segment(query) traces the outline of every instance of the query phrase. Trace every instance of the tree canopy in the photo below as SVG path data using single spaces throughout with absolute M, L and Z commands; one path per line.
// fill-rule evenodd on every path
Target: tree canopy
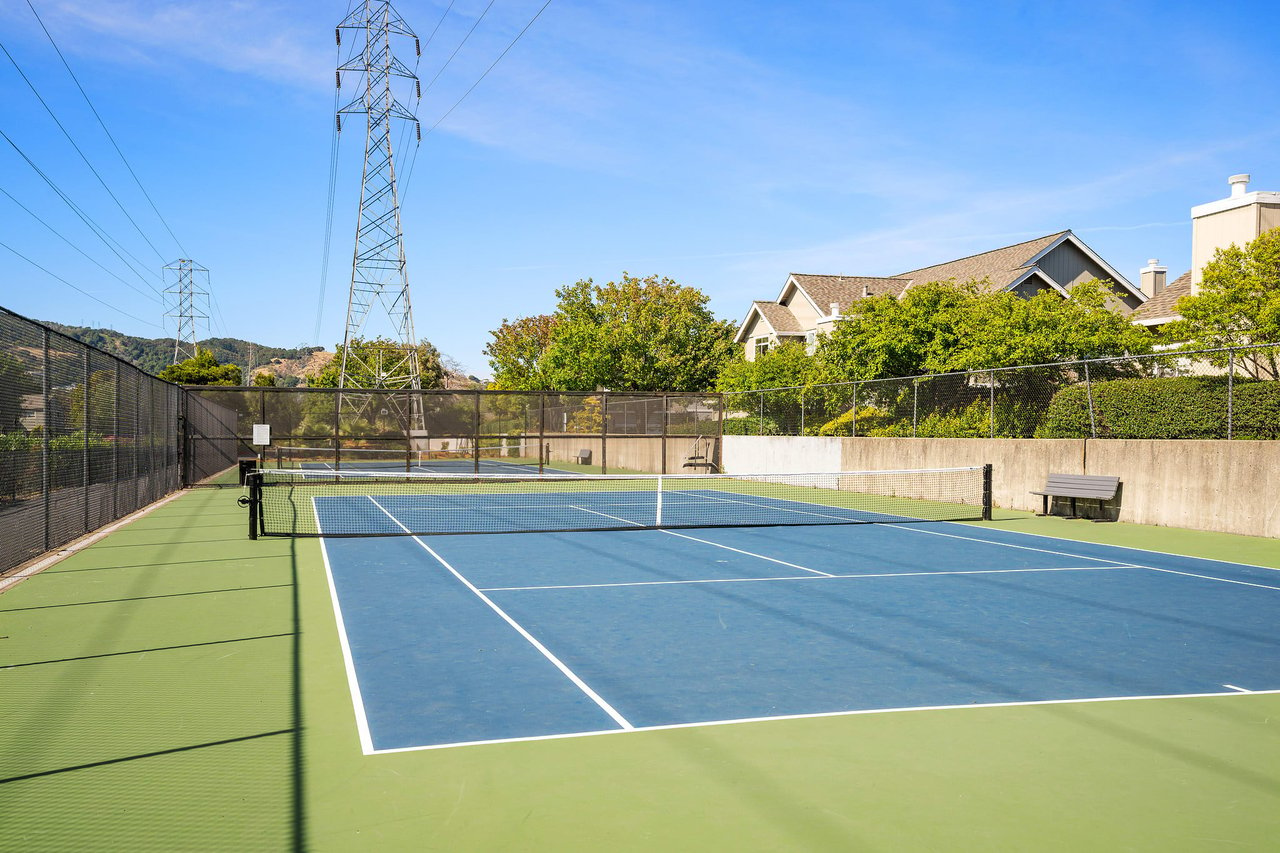
M 362 388 L 374 388 L 387 387 L 379 375 L 379 371 L 391 371 L 404 357 L 404 348 L 400 342 L 383 337 L 377 337 L 372 339 L 355 338 L 352 342 L 352 358 L 348 360 L 348 372 L 352 381 L 349 387 Z M 443 387 L 444 373 L 439 352 L 432 344 L 424 340 L 418 343 L 417 354 L 421 389 L 437 389 Z M 338 387 L 344 351 L 344 346 L 338 343 L 335 356 L 319 373 L 308 377 L 308 385 L 315 387 Z
M 239 366 L 233 364 L 221 365 L 210 350 L 198 349 L 195 356 L 166 368 L 157 375 L 161 379 L 180 384 L 191 385 L 209 385 L 240 386 L 242 379 L 242 374 Z
M 1186 343 L 1189 348 L 1198 349 L 1280 342 L 1280 229 L 1271 229 L 1242 248 L 1234 245 L 1216 250 L 1213 258 L 1203 269 L 1199 292 L 1179 299 L 1176 308 L 1182 319 L 1166 326 L 1163 332 L 1169 339 Z M 1275 355 L 1247 362 L 1266 378 L 1277 378 L 1277 365 Z M 1209 361 L 1226 364 L 1224 356 Z
M 981 282 L 932 282 L 909 289 L 901 298 L 885 295 L 855 302 L 830 334 L 820 338 L 815 358 L 818 373 L 828 381 L 872 379 L 1095 358 L 1150 352 L 1155 341 L 1151 333 L 1108 306 L 1110 291 L 1104 282 L 1090 280 L 1071 287 L 1067 298 L 1046 290 L 1027 300 L 1010 292 L 988 292 Z
M 557 290 L 557 308 L 552 314 L 504 321 L 485 349 L 494 370 L 494 388 L 517 390 L 591 391 L 599 388 L 633 391 L 702 391 L 712 386 L 721 367 L 732 358 L 734 326 L 716 319 L 707 307 L 708 297 L 699 290 L 663 277 L 636 278 L 624 272 L 620 281 L 597 285 L 590 278 Z

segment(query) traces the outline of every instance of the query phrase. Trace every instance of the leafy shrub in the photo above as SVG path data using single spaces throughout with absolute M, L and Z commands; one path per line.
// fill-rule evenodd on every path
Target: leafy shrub
M 1175 377 L 1167 378 L 1114 380 L 1094 383 L 1091 390 L 1098 437 L 1152 439 L 1223 439 L 1227 438 L 1228 381 L 1227 377 Z M 1280 439 L 1280 382 L 1237 380 L 1235 384 L 1232 416 L 1232 437 L 1238 439 Z M 1088 392 L 1083 384 L 1061 389 L 1051 401 L 1043 423 L 1034 435 L 1041 438 L 1078 438 L 1092 435 Z
M 780 435 L 784 434 L 778 422 L 772 418 L 767 416 L 763 420 L 758 416 L 752 416 L 733 418 L 725 418 L 723 428 L 723 435 Z

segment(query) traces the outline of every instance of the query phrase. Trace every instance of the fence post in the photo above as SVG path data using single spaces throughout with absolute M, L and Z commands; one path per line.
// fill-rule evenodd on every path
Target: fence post
M 52 425 L 51 406 L 50 357 L 50 334 L 48 328 L 42 328 L 42 392 L 43 426 L 41 431 L 42 485 L 43 513 L 43 551 L 50 551 L 50 505 L 51 497 L 50 462 L 50 433 Z
M 913 379 L 913 400 L 912 423 L 913 423 L 912 438 L 917 437 L 917 422 L 918 400 L 918 379 Z
M 602 392 L 600 398 L 600 406 L 602 423 L 601 428 L 601 474 L 608 474 L 607 455 L 608 415 L 608 396 L 607 392 Z
M 763 437 L 764 434 L 763 426 L 764 424 L 764 391 L 759 392 L 759 407 L 758 430 L 758 434 Z
M 472 433 L 473 451 L 473 465 L 474 473 L 478 474 L 480 471 L 480 443 L 481 415 L 481 398 L 479 390 L 474 390 L 474 424 Z
M 539 474 L 544 474 L 544 457 L 549 456 L 545 452 L 544 442 L 546 413 L 546 393 L 539 393 L 538 445 L 537 449 L 538 455 L 538 468 Z
M 1097 438 L 1096 419 L 1089 372 L 1089 362 L 1085 360 L 1084 365 L 1086 392 L 1090 419 L 1091 429 L 1091 437 Z
M 1227 413 L 1227 440 L 1232 440 L 1233 436 L 1233 415 L 1234 381 L 1234 350 L 1230 350 L 1229 355 L 1228 390 Z
M 668 448 L 667 441 L 669 421 L 669 406 L 668 395 L 664 394 L 661 399 L 662 400 L 661 439 L 661 473 L 664 474 L 668 473 L 667 469 L 668 463 L 667 452 Z M 646 432 L 648 427 L 646 423 Z
M 91 476 L 89 428 L 90 420 L 90 350 L 85 346 L 84 353 L 82 399 L 83 404 L 82 421 L 82 431 L 83 463 L 82 467 L 84 496 L 83 530 L 87 533 L 90 529 L 90 487 Z
M 995 370 L 990 372 L 989 396 L 990 398 L 990 438 L 994 438 L 996 432 L 995 419 Z
M 800 426 L 799 435 L 803 436 L 805 433 L 805 388 L 800 388 Z
M 120 471 L 119 458 L 120 436 L 120 417 L 121 395 L 120 389 L 121 377 L 121 364 L 118 360 L 114 362 L 113 409 L 112 471 L 112 518 L 119 518 L 119 489 Z
M 858 400 L 858 383 L 854 383 L 853 389 L 851 429 L 851 437 L 857 437 L 857 422 Z

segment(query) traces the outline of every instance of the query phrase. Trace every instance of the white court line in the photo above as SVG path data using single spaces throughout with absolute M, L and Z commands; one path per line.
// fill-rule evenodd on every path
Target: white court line
M 764 555 L 735 548 L 715 542 L 661 528 L 654 528 L 660 532 L 723 549 L 733 552 L 760 559 L 821 576 L 832 577 L 831 573 L 824 572 L 795 564 Z M 578 506 L 571 506 L 571 508 L 598 515 L 639 527 L 647 526 L 637 522 Z
M 500 744 L 604 735 L 616 735 L 751 723 L 873 715 L 908 712 L 951 711 L 982 709 L 1101 703 L 1153 700 L 1215 698 L 1280 694 L 1280 690 L 1263 690 L 1247 692 L 1172 694 L 999 702 L 947 705 L 902 707 L 770 716 L 635 727 L 627 731 L 608 730 L 463 742 L 394 748 L 376 751 L 377 754 L 386 754 L 494 744 Z
M 337 592 L 325 539 L 320 536 L 320 545 L 342 653 L 355 715 L 360 744 L 364 755 L 374 754 L 374 749 L 362 695 Z M 315 496 L 311 499 L 317 532 L 322 530 Z
M 1141 566 L 1137 568 L 1144 568 L 1153 571 L 1223 582 L 1253 587 L 1275 590 L 1280 591 L 1280 586 L 1274 586 L 1263 584 L 1247 582 L 1175 570 L 1155 567 L 1147 567 Z
M 1280 568 L 1272 566 L 1266 566 L 1208 557 L 1157 550 L 1128 545 L 1117 545 L 1098 542 L 1083 542 L 1050 535 L 997 527 L 989 527 L 965 524 L 960 522 L 946 522 L 950 524 L 959 524 L 965 527 L 980 529 L 1032 537 L 1050 539 L 1056 542 L 1073 542 L 1079 544 L 1089 544 L 1104 547 L 1142 552 L 1224 564 L 1228 565 L 1262 569 L 1268 571 L 1280 572 Z M 979 540 L 1000 544 L 992 540 Z
M 1250 694 L 1255 692 L 1233 685 L 1224 683 L 1222 686 L 1234 691 L 1245 694 Z M 1264 692 L 1269 692 L 1267 691 L 1261 691 Z
M 413 540 L 433 557 L 532 645 L 586 695 L 624 729 L 632 729 L 635 727 L 538 640 L 460 573 L 418 536 L 412 536 Z M 375 499 L 371 496 L 365 496 L 397 525 L 407 533 L 412 532 Z
M 1113 571 L 1138 567 L 1118 566 L 1101 566 L 1097 567 L 1059 567 L 973 570 L 950 570 L 907 572 L 817 575 L 788 576 L 757 578 L 733 578 L 602 583 L 480 588 L 484 591 L 524 591 L 642 586 L 729 583 L 769 582 L 773 581 L 859 579 L 936 576 L 1075 571 Z
M 895 524 L 887 524 L 886 526 L 915 533 L 979 542 L 1000 546 L 1102 562 L 1114 562 L 1100 558 L 1072 553 L 992 541 L 987 539 L 959 535 Z M 1135 568 L 1164 573 L 1179 575 L 1232 584 L 1275 590 L 1280 590 L 1280 587 L 1266 585 L 1186 572 L 1139 564 L 1117 564 L 1115 568 Z

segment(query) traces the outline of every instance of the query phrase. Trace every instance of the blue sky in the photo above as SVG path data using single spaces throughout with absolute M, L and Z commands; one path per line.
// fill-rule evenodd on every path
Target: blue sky
M 789 273 L 888 275 L 1069 228 L 1133 281 L 1148 257 L 1159 257 L 1175 276 L 1190 265 L 1190 206 L 1226 196 L 1228 174 L 1250 172 L 1253 189 L 1280 190 L 1280 119 L 1275 110 L 1280 13 L 1273 2 L 937 3 L 556 0 L 467 99 L 422 141 L 402 204 L 417 330 L 473 373 L 488 375 L 482 347 L 502 319 L 551 310 L 556 288 L 580 279 L 657 273 L 705 290 L 718 316 L 738 321 L 753 298 L 774 298 Z M 31 0 L 189 256 L 208 268 L 218 307 L 212 332 L 282 346 L 340 341 L 353 244 L 363 130 L 350 118 L 342 134 L 330 270 L 316 339 L 333 103 L 334 25 L 347 12 L 347 0 Z M 121 214 L 3 55 L 0 75 L 7 106 L 0 127 L 84 210 L 133 255 L 153 286 L 162 264 L 181 254 L 112 150 L 25 3 L 0 5 L 0 38 L 153 244 L 154 252 Z M 160 337 L 163 310 L 150 291 L 77 218 L 1 138 L 0 186 L 139 293 L 72 250 L 1 194 L 0 241 L 131 317 L 107 309 L 0 247 L 0 305 L 29 316 Z M 534 16 L 545 0 L 497 0 L 417 107 L 424 131 L 433 126 Z M 425 86 L 489 4 L 490 0 L 456 0 L 418 65 Z M 425 42 L 449 2 L 402 0 L 396 6 Z

